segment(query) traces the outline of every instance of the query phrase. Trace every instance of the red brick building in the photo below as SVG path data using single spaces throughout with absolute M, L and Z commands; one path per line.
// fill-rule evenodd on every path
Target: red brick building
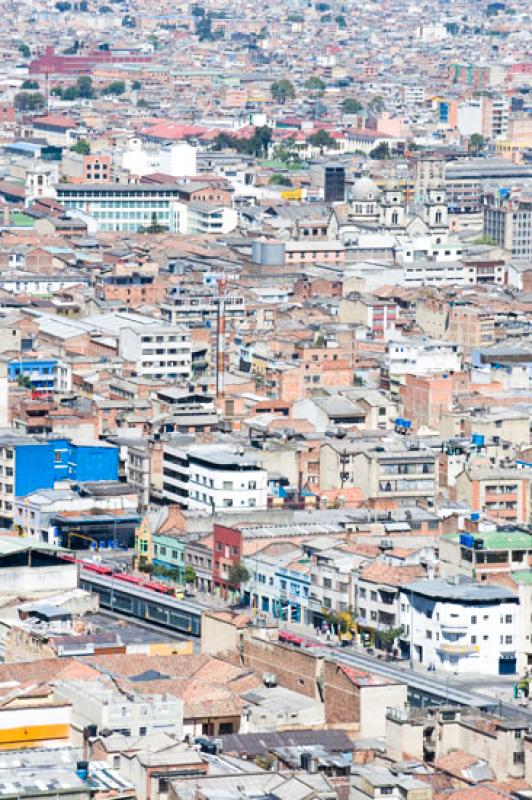
M 213 535 L 213 582 L 214 586 L 226 591 L 231 588 L 235 588 L 229 583 L 229 572 L 232 566 L 240 562 L 243 551 L 243 537 L 242 533 L 239 529 L 226 527 L 218 524 L 214 524 Z

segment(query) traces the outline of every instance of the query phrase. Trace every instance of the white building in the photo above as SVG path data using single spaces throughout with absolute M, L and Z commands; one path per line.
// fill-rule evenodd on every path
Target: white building
M 221 205 L 214 205 L 210 203 L 196 202 L 187 203 L 183 202 L 173 202 L 172 207 L 172 230 L 178 233 L 185 234 L 224 234 L 229 233 L 236 229 L 238 222 L 238 215 L 236 210 L 230 207 Z
M 119 690 L 110 678 L 103 678 L 98 680 L 86 681 L 62 681 L 57 683 L 55 689 L 58 698 L 72 702 L 72 724 L 79 732 L 88 725 L 95 724 L 98 731 L 107 730 L 128 736 L 137 737 L 149 736 L 159 733 L 166 733 L 180 738 L 183 734 L 183 705 L 181 700 L 170 694 L 143 695 L 127 694 Z
M 513 674 L 516 669 L 518 638 L 519 608 L 518 596 L 506 588 L 498 585 L 476 583 L 460 575 L 455 579 L 420 580 L 412 583 L 400 593 L 400 623 L 404 626 L 405 636 L 413 650 L 413 662 L 428 667 L 433 665 L 438 669 L 460 674 L 481 673 L 490 675 Z
M 196 148 L 186 142 L 182 142 L 167 146 L 159 144 L 146 144 L 136 137 L 128 142 L 128 147 L 123 153 L 121 166 L 135 176 L 142 177 L 148 174 L 158 172 L 175 177 L 189 177 L 197 174 L 196 153 Z
M 449 342 L 423 337 L 421 338 L 395 339 L 388 342 L 385 358 L 385 364 L 389 374 L 399 376 L 408 374 L 421 375 L 444 372 L 461 372 L 462 362 L 459 345 Z
M 227 444 L 210 444 L 192 445 L 188 442 L 183 443 L 168 441 L 163 448 L 163 493 L 165 498 L 186 508 L 211 511 L 243 511 L 253 509 L 265 509 L 267 505 L 267 471 L 261 468 L 255 457 Z
M 185 327 L 160 324 L 156 325 L 124 327 L 120 330 L 119 341 L 119 352 L 122 357 L 129 361 L 135 362 L 135 369 L 138 376 L 149 379 L 166 380 L 188 379 L 190 375 L 192 358 L 190 333 Z

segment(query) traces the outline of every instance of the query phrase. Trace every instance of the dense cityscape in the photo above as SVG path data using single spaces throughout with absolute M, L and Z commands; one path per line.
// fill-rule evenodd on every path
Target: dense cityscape
M 532 8 L 512 0 L 364 0 L 273 0 L 272 4 L 207 0 L 165 6 L 151 0 L 2 0 L 0 35 L 0 800 L 383 800 L 532 800 L 532 218 Z

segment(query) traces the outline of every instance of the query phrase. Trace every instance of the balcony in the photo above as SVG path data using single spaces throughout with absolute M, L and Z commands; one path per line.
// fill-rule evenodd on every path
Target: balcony
M 436 650 L 447 654 L 456 655 L 466 655 L 480 652 L 480 645 L 448 643 L 442 643 L 436 646 Z

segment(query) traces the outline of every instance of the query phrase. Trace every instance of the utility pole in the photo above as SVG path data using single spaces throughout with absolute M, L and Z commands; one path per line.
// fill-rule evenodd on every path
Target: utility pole
M 216 330 L 216 356 L 215 360 L 216 378 L 216 396 L 218 400 L 223 395 L 224 383 L 225 361 L 225 306 L 224 302 L 225 284 L 225 277 L 221 276 L 218 280 L 217 285 L 217 315 L 216 319 L 217 323 Z

